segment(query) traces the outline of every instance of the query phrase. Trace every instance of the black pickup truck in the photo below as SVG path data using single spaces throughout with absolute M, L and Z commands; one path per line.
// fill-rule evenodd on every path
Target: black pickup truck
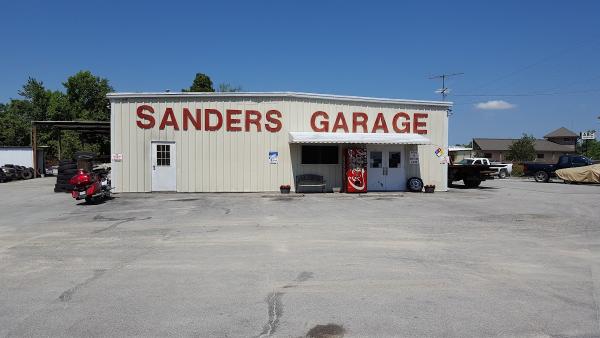
M 462 180 L 466 188 L 475 188 L 479 186 L 482 181 L 494 179 L 494 174 L 498 172 L 494 165 L 474 163 L 473 159 L 464 159 L 459 162 L 448 164 L 448 183 L 451 184 L 456 181 Z
M 523 163 L 524 169 L 524 176 L 533 176 L 537 182 L 548 182 L 552 177 L 556 177 L 556 170 L 560 169 L 585 166 L 593 164 L 592 160 L 584 156 L 578 155 L 562 155 L 556 164 L 538 163 L 535 162 Z

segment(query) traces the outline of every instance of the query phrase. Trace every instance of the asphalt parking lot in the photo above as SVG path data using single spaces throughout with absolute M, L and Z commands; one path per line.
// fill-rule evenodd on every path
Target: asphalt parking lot
M 299 337 L 333 328 L 349 337 L 600 337 L 600 207 L 600 186 L 537 183 L 515 179 L 487 182 L 478 190 L 451 189 L 448 193 L 422 194 L 401 193 L 354 195 L 339 194 L 285 195 L 273 194 L 123 194 L 105 204 L 81 205 L 68 195 L 52 193 L 52 178 L 0 184 L 0 336 L 187 336 L 210 337 Z

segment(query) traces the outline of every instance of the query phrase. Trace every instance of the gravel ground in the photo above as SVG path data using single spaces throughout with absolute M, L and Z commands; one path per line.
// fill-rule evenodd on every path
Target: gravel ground
M 545 183 L 514 179 L 486 182 L 480 190 L 451 189 L 448 193 L 422 194 L 397 193 L 356 195 L 336 194 L 286 195 L 272 194 L 122 194 L 103 204 L 85 205 L 75 201 L 68 195 L 52 193 L 52 178 L 0 184 L 0 336 L 188 336 L 211 337 L 301 337 L 306 335 L 360 337 L 600 337 L 598 297 L 600 265 L 600 186 Z

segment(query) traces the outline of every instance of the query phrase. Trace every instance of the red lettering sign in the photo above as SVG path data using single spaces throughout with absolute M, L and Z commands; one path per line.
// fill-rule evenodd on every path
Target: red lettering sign
M 413 133 L 420 134 L 427 134 L 427 129 L 420 129 L 420 127 L 426 127 L 426 122 L 421 122 L 420 119 L 423 118 L 427 118 L 429 114 L 425 113 L 416 113 L 412 116 L 414 117 L 413 126 Z
M 409 133 L 410 131 L 410 116 L 406 113 L 404 112 L 400 112 L 394 115 L 392 124 L 393 128 L 396 133 Z M 402 122 L 402 128 L 398 128 L 398 119 L 402 117 L 405 121 Z
M 384 115 L 382 113 L 378 113 L 372 130 L 372 133 L 377 133 L 378 130 L 382 130 L 384 133 L 388 133 L 389 132 L 385 119 Z
M 144 111 L 147 111 L 154 114 L 154 110 L 151 106 L 147 105 L 142 105 L 137 108 L 137 116 L 142 119 L 147 121 L 147 123 L 143 123 L 142 121 L 138 120 L 136 122 L 137 126 L 142 129 L 149 129 L 153 128 L 155 124 L 155 120 L 153 116 L 151 115 L 145 114 Z
M 338 129 L 341 129 L 348 133 L 348 128 L 343 112 L 339 112 L 337 115 L 336 119 L 333 126 L 332 132 L 337 132 Z
M 165 113 L 160 124 L 159 129 L 162 130 L 168 125 L 173 126 L 174 130 L 179 130 L 179 127 L 172 108 L 166 108 Z
M 205 109 L 205 130 L 208 131 L 216 131 L 218 130 L 222 127 L 223 121 L 222 113 L 215 109 Z M 210 122 L 210 118 L 211 114 L 217 118 L 217 122 L 215 125 L 211 125 Z
M 264 129 L 269 132 L 275 133 L 283 130 L 283 114 L 277 110 L 270 110 L 263 116 L 260 111 L 254 110 L 226 109 L 225 116 L 217 109 L 196 109 L 194 115 L 189 108 L 183 107 L 179 119 L 183 119 L 183 130 L 214 131 L 222 130 L 224 124 L 227 132 L 253 131 L 260 132 Z M 370 126 L 369 124 L 369 115 L 363 112 L 353 112 L 349 120 L 343 112 L 337 112 L 334 122 L 330 121 L 328 112 L 322 111 L 315 111 L 310 117 L 310 128 L 316 132 L 326 132 L 361 133 L 389 133 L 388 121 L 383 113 L 378 112 Z M 412 116 L 405 112 L 396 112 L 391 121 L 391 127 L 394 133 L 405 133 L 428 134 L 427 123 L 428 113 L 414 113 Z M 136 110 L 137 119 L 135 124 L 142 129 L 151 129 L 156 125 L 157 119 L 152 115 L 156 112 L 151 105 L 139 105 Z M 178 116 L 172 107 L 166 107 L 158 129 L 163 130 L 170 126 L 174 130 L 179 130 Z
M 188 130 L 188 123 L 191 122 L 196 130 L 201 130 L 201 109 L 196 109 L 196 117 L 194 118 L 188 108 L 183 108 L 183 130 Z
M 232 117 L 235 115 L 241 115 L 243 111 L 239 110 L 234 110 L 228 109 L 226 112 L 226 122 L 227 120 L 226 126 L 226 130 L 229 131 L 240 131 L 243 129 L 239 126 L 237 126 L 241 121 L 240 119 L 234 118 Z
M 312 130 L 316 132 L 328 132 L 329 126 L 328 118 L 329 118 L 328 114 L 325 112 L 321 111 L 317 111 L 311 116 L 311 120 L 310 122 Z M 323 117 L 325 121 L 321 121 L 320 126 L 321 127 L 317 127 L 316 122 L 317 117 L 319 117 L 319 116 Z
M 282 128 L 282 124 L 281 120 L 282 116 L 281 112 L 280 112 L 276 110 L 271 110 L 267 112 L 266 116 L 266 120 L 272 124 L 267 124 L 265 127 L 267 131 L 272 132 L 277 132 L 281 130 Z

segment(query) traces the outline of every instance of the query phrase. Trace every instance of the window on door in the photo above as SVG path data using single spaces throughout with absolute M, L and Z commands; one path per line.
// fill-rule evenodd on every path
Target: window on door
M 382 168 L 382 152 L 378 151 L 371 151 L 370 154 L 370 168 Z
M 171 157 L 170 152 L 171 152 L 170 145 L 164 144 L 160 144 L 158 145 L 157 146 L 157 165 L 160 166 L 170 166 L 170 161 Z
M 401 163 L 401 152 L 389 152 L 388 165 L 389 168 L 399 168 Z

